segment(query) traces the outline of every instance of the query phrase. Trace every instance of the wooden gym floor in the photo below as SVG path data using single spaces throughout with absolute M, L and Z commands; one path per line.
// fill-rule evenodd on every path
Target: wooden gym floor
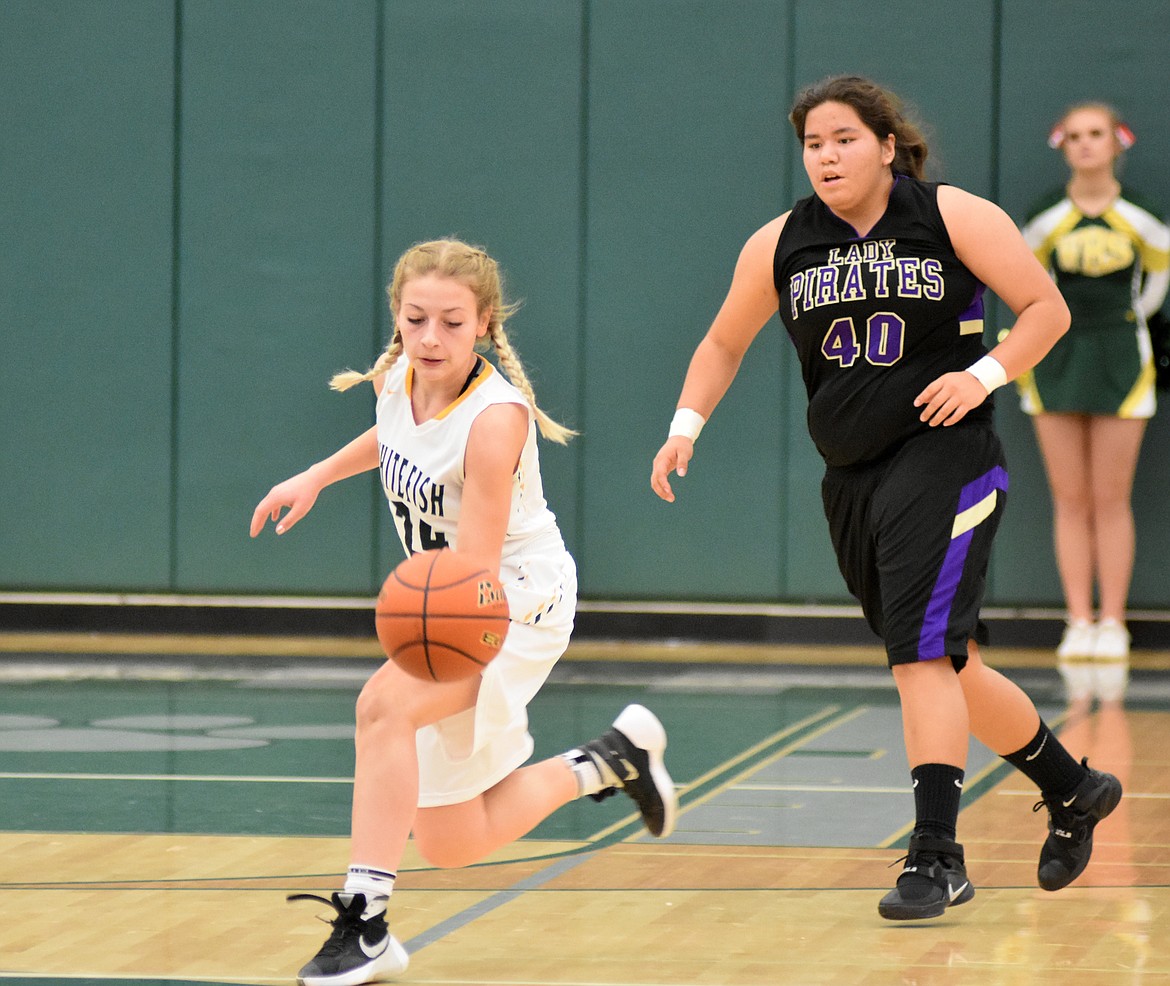
M 935 921 L 901 924 L 880 920 L 875 905 L 896 877 L 913 812 L 895 694 L 876 648 L 576 644 L 530 710 L 538 757 L 558 752 L 603 730 L 623 705 L 636 699 L 657 711 L 670 733 L 668 764 L 681 790 L 682 813 L 676 834 L 661 842 L 644 837 L 624 798 L 574 803 L 486 863 L 459 871 L 434 871 L 409 852 L 391 903 L 391 926 L 413 955 L 404 983 L 492 986 L 763 986 L 840 983 L 880 986 L 1170 983 L 1170 653 L 1137 653 L 1127 704 L 1068 717 L 1049 652 L 1005 651 L 987 656 L 1026 688 L 1075 753 L 1122 777 L 1127 797 L 1097 832 L 1094 862 L 1072 887 L 1053 895 L 1035 887 L 1035 866 L 1046 823 L 1029 783 L 973 742 L 959 827 L 977 897 Z M 328 933 L 316 904 L 284 902 L 288 892 L 332 892 L 346 864 L 354 697 L 378 658 L 373 641 L 28 635 L 0 636 L 0 885 L 5 903 L 0 935 L 0 983 L 122 986 L 187 983 L 288 984 Z

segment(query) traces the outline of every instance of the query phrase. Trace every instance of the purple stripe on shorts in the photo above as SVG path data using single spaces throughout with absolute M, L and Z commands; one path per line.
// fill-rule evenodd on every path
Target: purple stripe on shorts
M 986 287 L 982 284 L 978 284 L 972 301 L 968 307 L 958 318 L 959 322 L 984 319 L 984 312 L 983 297 Z
M 926 609 L 918 646 L 918 660 L 935 659 L 946 655 L 946 632 L 950 613 L 961 578 L 974 531 L 972 529 L 951 540 Z M 995 489 L 1007 491 L 1008 487 L 1008 474 L 1002 467 L 997 466 L 987 473 L 963 487 L 960 493 L 956 515 L 978 504 Z

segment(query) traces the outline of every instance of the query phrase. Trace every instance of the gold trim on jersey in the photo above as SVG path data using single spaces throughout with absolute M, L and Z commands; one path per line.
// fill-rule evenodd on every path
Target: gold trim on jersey
M 481 365 L 479 372 L 463 392 L 431 420 L 441 420 L 448 416 L 494 373 L 494 366 L 481 355 L 477 353 L 476 358 Z M 405 377 L 404 388 L 408 402 L 412 396 L 414 369 L 413 365 L 408 365 Z

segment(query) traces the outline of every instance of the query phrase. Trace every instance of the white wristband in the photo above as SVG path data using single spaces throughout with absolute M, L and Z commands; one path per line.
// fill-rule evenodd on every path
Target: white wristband
M 668 433 L 668 438 L 678 435 L 689 438 L 692 442 L 696 441 L 705 423 L 705 418 L 697 412 L 688 408 L 678 408 L 675 413 L 671 422 Z
M 1003 365 L 989 354 L 983 356 L 965 371 L 971 374 L 983 385 L 989 394 L 1007 383 L 1007 375 Z

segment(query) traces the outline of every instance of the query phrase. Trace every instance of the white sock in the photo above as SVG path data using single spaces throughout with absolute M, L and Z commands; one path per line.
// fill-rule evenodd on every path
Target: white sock
M 620 782 L 614 772 L 601 760 L 596 759 L 589 753 L 579 748 L 575 748 L 560 755 L 573 771 L 578 784 L 578 798 L 593 794 L 611 787 L 620 786 Z
M 361 893 L 365 898 L 366 905 L 362 917 L 367 919 L 385 911 L 388 899 L 393 890 L 396 874 L 364 865 L 355 864 L 349 866 L 343 892 L 351 894 Z

